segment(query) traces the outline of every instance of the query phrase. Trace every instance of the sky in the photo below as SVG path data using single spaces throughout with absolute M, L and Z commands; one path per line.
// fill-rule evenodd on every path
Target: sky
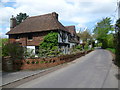
M 79 30 L 89 29 L 90 33 L 93 30 L 97 22 L 98 22 L 104 18 L 107 17 L 111 17 L 112 22 L 110 23 L 114 24 L 117 19 L 117 1 L 119 0 L 0 0 L 0 33 L 0 37 L 8 37 L 8 36 L 4 34 L 10 30 L 10 19 L 13 14 L 15 16 L 21 12 L 23 13 L 27 13 L 30 16 L 35 16 L 50 13 L 55 12 L 59 14 L 59 20 L 64 26 L 75 25 L 76 27 L 76 31 L 79 32 Z

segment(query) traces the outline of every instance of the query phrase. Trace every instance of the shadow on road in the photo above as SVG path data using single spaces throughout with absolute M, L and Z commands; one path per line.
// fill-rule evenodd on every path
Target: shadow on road
M 119 81 L 120 79 L 120 74 L 116 74 L 115 76 Z

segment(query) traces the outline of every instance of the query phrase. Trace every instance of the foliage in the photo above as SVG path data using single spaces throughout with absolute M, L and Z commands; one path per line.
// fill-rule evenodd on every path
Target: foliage
M 53 46 L 58 46 L 58 33 L 54 32 L 52 32 L 50 33 L 44 37 L 44 39 L 40 44 L 40 48 L 47 49 L 51 49 L 55 47 Z
M 108 43 L 108 47 L 111 48 L 115 48 L 114 39 L 113 34 L 109 34 L 107 37 Z
M 45 36 L 43 41 L 40 43 L 39 50 L 39 55 L 37 56 L 42 57 L 55 56 L 59 54 L 60 52 L 58 50 L 58 33 L 54 32 L 50 32 L 49 34 Z
M 8 42 L 8 38 L 0 38 L 0 47 L 2 47 L 2 45 Z
M 25 13 L 19 13 L 20 14 L 17 14 L 16 18 L 17 22 L 17 26 L 19 24 L 28 17 L 30 17 Z
M 115 54 L 115 49 L 113 48 L 105 48 L 108 50 Z
M 82 46 L 80 45 L 78 45 L 74 48 L 81 50 L 82 50 Z
M 99 22 L 97 24 L 94 29 L 94 34 L 95 32 L 96 39 L 102 43 L 102 48 L 107 48 L 108 44 L 107 46 L 107 37 L 109 32 L 114 30 L 111 24 L 111 19 L 107 17 L 105 18 L 104 18 Z
M 88 50 L 89 48 L 88 44 L 85 44 L 84 49 L 84 50 Z
M 105 49 L 108 47 L 108 42 L 107 38 L 106 38 L 102 40 L 102 48 Z
M 102 47 L 102 43 L 98 43 L 97 47 L 98 45 L 98 47 Z
M 22 46 L 21 46 L 17 43 L 6 43 L 8 44 L 4 44 L 2 47 L 2 56 L 10 56 L 14 59 L 19 59 L 23 58 L 24 50 Z
M 24 58 L 34 58 L 35 56 L 34 52 L 33 54 L 33 49 L 28 48 L 24 47 Z
M 91 35 L 89 31 L 87 30 L 84 31 L 80 32 L 79 31 L 78 36 L 79 36 L 82 41 L 83 39 L 83 42 L 87 42 L 88 39 L 91 39 Z
M 115 60 L 117 65 L 120 67 L 120 18 L 119 18 L 116 23 L 115 28 L 116 33 L 115 34 L 115 50 L 116 48 L 115 52 L 116 56 L 116 60 Z
M 4 46 L 4 44 L 8 42 L 8 38 L 0 38 L 0 56 L 2 56 L 2 46 Z

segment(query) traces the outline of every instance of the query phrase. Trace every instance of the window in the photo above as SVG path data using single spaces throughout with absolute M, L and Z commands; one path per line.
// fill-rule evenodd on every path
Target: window
M 30 34 L 29 36 L 28 34 L 28 40 L 32 40 L 33 38 L 34 37 Z
M 39 54 L 39 46 L 35 46 L 35 54 Z
M 16 35 L 15 38 L 16 39 L 20 39 L 20 35 Z

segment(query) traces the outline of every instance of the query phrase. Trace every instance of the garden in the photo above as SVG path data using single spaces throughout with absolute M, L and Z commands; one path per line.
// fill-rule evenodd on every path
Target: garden
M 88 53 L 93 50 L 88 47 L 88 44 L 86 44 L 83 50 L 82 45 L 77 45 L 74 47 L 69 49 L 70 54 L 63 54 L 61 49 L 58 48 L 58 44 L 57 40 L 58 36 L 58 33 L 52 32 L 50 33 L 44 37 L 44 39 L 40 44 L 38 51 L 37 58 L 35 54 L 33 54 L 33 50 L 27 50 L 27 48 L 25 47 L 20 46 L 18 43 L 8 43 L 7 39 L 6 42 L 2 42 L 2 56 L 3 64 L 2 62 L 3 70 L 6 71 L 11 71 L 24 70 L 28 70 L 43 69 L 51 67 L 58 65 L 75 60 L 75 59 L 80 57 Z

